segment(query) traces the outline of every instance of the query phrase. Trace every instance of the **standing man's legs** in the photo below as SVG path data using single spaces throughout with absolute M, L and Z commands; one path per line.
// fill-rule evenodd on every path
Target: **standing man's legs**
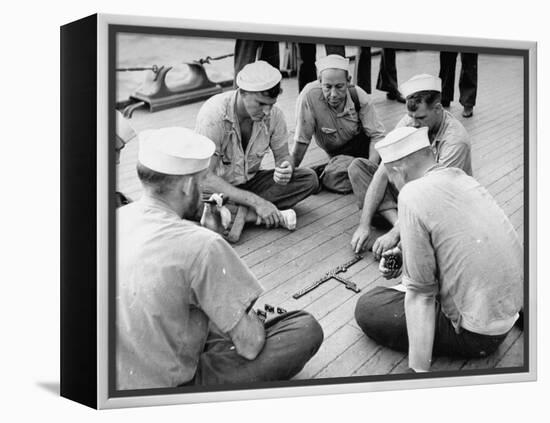
M 316 80 L 317 76 L 315 67 L 316 53 L 316 45 L 307 43 L 298 43 L 298 78 L 299 92 L 310 82 Z
M 266 342 L 260 354 L 253 360 L 248 360 L 238 355 L 231 341 L 226 337 L 211 332 L 204 352 L 200 357 L 195 377 L 188 385 L 207 385 L 229 383 L 246 383 L 266 381 L 288 380 L 297 374 L 318 350 L 323 340 L 323 331 L 316 319 L 304 311 L 293 311 L 273 318 L 265 323 L 266 335 Z
M 270 41 L 262 41 L 237 39 L 235 44 L 234 53 L 234 81 L 236 80 L 236 76 L 244 66 L 255 61 L 258 55 L 260 60 L 266 61 L 278 69 L 280 64 L 279 49 L 278 42 Z
M 325 45 L 325 50 L 327 55 L 336 54 L 345 57 L 345 46 L 341 45 Z
M 269 64 L 277 69 L 280 69 L 280 58 L 279 43 L 275 41 L 264 41 L 260 43 L 258 56 L 260 61 L 261 60 L 268 62 Z
M 384 48 L 381 52 L 380 68 L 377 83 L 377 89 L 383 91 L 387 92 L 387 98 L 391 100 L 396 100 L 403 103 L 405 102 L 398 89 L 398 85 L 396 63 L 396 49 Z
M 355 76 L 355 85 L 359 86 L 365 91 L 370 94 L 371 92 L 371 47 L 358 47 L 355 62 L 355 68 L 354 72 Z
M 473 113 L 473 108 L 475 105 L 477 93 L 477 86 L 478 74 L 477 69 L 478 61 L 478 57 L 477 53 L 461 53 L 461 69 L 459 83 L 460 97 L 459 101 L 464 108 L 463 117 L 470 117 Z
M 441 79 L 442 83 L 441 102 L 444 107 L 448 107 L 453 100 L 454 96 L 455 75 L 457 52 L 444 52 L 443 50 L 440 54 L 440 69 L 439 76 Z

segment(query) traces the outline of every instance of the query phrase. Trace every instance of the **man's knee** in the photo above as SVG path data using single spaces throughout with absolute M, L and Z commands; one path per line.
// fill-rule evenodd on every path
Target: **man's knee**
M 355 312 L 355 318 L 358 324 L 365 333 L 373 338 L 377 338 L 377 335 L 387 330 L 388 326 L 392 326 L 390 319 L 399 318 L 404 313 L 395 313 L 395 309 L 400 307 L 396 303 L 401 293 L 395 290 L 381 286 L 377 286 L 360 297 L 356 305 Z
M 297 168 L 294 170 L 293 177 L 294 181 L 298 183 L 302 186 L 304 190 L 312 193 L 317 192 L 319 187 L 319 181 L 317 175 L 313 169 L 307 168 Z
M 303 341 L 304 349 L 310 351 L 311 356 L 317 352 L 323 341 L 324 335 L 322 328 L 317 319 L 307 312 L 301 310 L 296 312 L 295 317 L 297 320 L 297 324 L 301 333 L 300 337 Z
M 372 290 L 362 295 L 358 300 L 355 310 L 355 317 L 356 321 L 365 334 L 370 335 L 379 332 L 381 324 L 379 316 L 380 316 L 380 305 L 377 299 L 377 294 L 380 290 L 381 287 L 377 287 Z
M 367 159 L 363 158 L 355 158 L 351 163 L 348 168 L 348 175 L 352 184 L 365 180 L 371 180 L 378 167 L 376 164 Z
M 312 315 L 305 311 L 301 310 L 288 312 L 285 318 L 287 325 L 293 329 L 293 338 L 297 341 L 295 347 L 300 349 L 302 354 L 306 355 L 309 358 L 317 352 L 323 341 L 324 337 L 323 331 L 319 323 Z

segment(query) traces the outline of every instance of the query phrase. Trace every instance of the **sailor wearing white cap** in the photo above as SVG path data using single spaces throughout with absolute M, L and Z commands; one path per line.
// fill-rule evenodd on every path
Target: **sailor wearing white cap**
M 382 139 L 385 131 L 384 126 L 378 118 L 371 98 L 362 88 L 349 85 L 349 59 L 339 55 L 331 54 L 317 61 L 318 80 L 311 82 L 304 87 L 298 98 L 296 108 L 296 127 L 292 159 L 295 167 L 301 163 L 312 139 L 327 153 L 330 159 L 328 163 L 317 168 L 323 187 L 341 193 L 349 193 L 352 189 L 348 175 L 348 168 L 354 157 L 362 157 L 371 160 L 375 165 L 379 160 L 378 155 L 373 147 L 374 143 Z
M 232 204 L 239 206 L 236 210 L 234 228 L 242 227 L 244 221 L 264 224 L 268 227 L 282 226 L 294 230 L 296 216 L 291 208 L 316 190 L 318 186 L 317 177 L 311 169 L 298 169 L 291 165 L 288 150 L 288 132 L 283 112 L 275 106 L 280 91 L 281 72 L 262 60 L 247 65 L 237 74 L 236 81 L 238 89 L 213 96 L 200 108 L 196 123 L 196 131 L 206 136 L 215 143 L 215 151 L 210 166 L 211 171 L 206 178 L 204 188 L 207 193 L 222 192 L 228 196 Z M 270 149 L 273 154 L 276 167 L 272 170 L 260 170 L 262 160 Z M 235 242 L 241 234 L 233 231 L 228 239 Z
M 437 162 L 429 141 L 427 128 L 400 127 L 394 130 L 377 147 L 390 179 L 400 190 L 398 215 L 401 234 L 401 244 L 383 252 L 379 268 L 385 278 L 392 279 L 403 273 L 402 284 L 391 288 L 380 286 L 366 293 L 358 300 L 355 315 L 358 324 L 369 337 L 385 346 L 408 353 L 409 367 L 416 371 L 430 371 L 432 356 L 446 355 L 473 358 L 484 357 L 496 351 L 516 321 L 523 302 L 523 251 L 518 236 L 507 217 L 484 187 L 461 169 L 446 167 Z
M 307 313 L 299 311 L 283 314 L 272 320 L 265 327 L 252 308 L 263 289 L 255 277 L 229 244 L 218 234 L 187 219 L 195 215 L 201 192 L 200 187 L 215 149 L 214 143 L 205 137 L 185 128 L 164 128 L 140 132 L 137 171 L 143 186 L 143 195 L 141 199 L 117 210 L 116 341 L 116 377 L 118 389 L 172 388 L 183 385 L 199 385 L 281 380 L 288 379 L 300 371 L 322 342 L 322 331 L 316 320 Z M 212 327 L 217 328 L 215 335 L 208 330 Z
M 399 87 L 400 92 L 406 97 L 407 114 L 398 122 L 397 127 L 427 128 L 427 133 L 432 150 L 437 162 L 444 166 L 451 167 L 457 167 L 465 171 L 468 175 L 472 175 L 471 152 L 469 135 L 461 123 L 441 106 L 441 79 L 428 74 L 421 74 L 413 77 Z M 354 251 L 359 251 L 365 246 L 369 245 L 374 241 L 372 248 L 375 257 L 379 259 L 382 252 L 392 248 L 399 242 L 399 226 L 397 222 L 397 199 L 398 189 L 389 182 L 384 166 L 377 167 L 362 159 L 357 159 L 349 166 L 349 174 L 354 193 L 357 198 L 359 204 L 363 209 L 358 227 L 352 237 L 351 244 Z M 385 218 L 393 227 L 390 231 L 375 240 L 372 239 L 372 233 L 371 224 L 376 213 Z

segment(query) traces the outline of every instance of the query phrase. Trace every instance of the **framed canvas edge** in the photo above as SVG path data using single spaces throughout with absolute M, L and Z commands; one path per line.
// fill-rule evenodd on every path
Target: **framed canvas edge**
M 285 26 L 235 22 L 210 21 L 123 15 L 98 14 L 97 84 L 97 276 L 97 405 L 99 409 L 208 402 L 290 397 L 444 387 L 533 381 L 537 380 L 537 291 L 536 287 L 537 223 L 536 201 L 537 151 L 536 129 L 537 125 L 537 43 L 533 41 L 524 41 L 397 33 L 311 27 Z M 529 118 L 525 133 L 529 138 L 528 146 L 529 168 L 526 172 L 529 178 L 529 188 L 528 192 L 529 206 L 524 216 L 528 217 L 529 251 L 529 370 L 525 372 L 440 378 L 363 382 L 261 389 L 254 389 L 189 393 L 174 393 L 163 395 L 150 395 L 109 398 L 108 376 L 108 322 L 109 233 L 112 229 L 109 225 L 109 151 L 108 147 L 109 131 L 108 107 L 109 103 L 108 82 L 109 68 L 108 25 L 126 25 L 152 27 L 164 27 L 244 33 L 277 34 L 318 37 L 319 31 L 323 30 L 323 38 L 346 39 L 365 39 L 377 41 L 398 42 L 406 38 L 407 42 L 421 44 L 454 45 L 521 50 L 528 51 L 529 75 L 529 84 L 526 89 L 529 96 Z

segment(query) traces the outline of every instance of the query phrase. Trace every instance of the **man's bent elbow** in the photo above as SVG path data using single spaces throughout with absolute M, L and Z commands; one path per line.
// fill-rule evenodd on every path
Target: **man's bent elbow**
M 262 350 L 265 343 L 265 332 L 262 332 L 255 335 L 235 344 L 236 350 L 239 355 L 244 358 L 248 360 L 254 360 L 259 355 Z

